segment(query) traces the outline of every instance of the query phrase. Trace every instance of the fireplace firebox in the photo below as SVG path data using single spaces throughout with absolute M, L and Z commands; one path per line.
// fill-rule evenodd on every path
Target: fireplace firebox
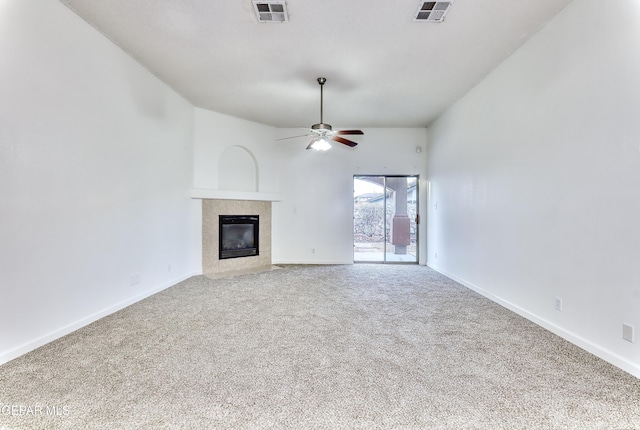
M 259 256 L 259 215 L 219 215 L 219 259 L 225 259 L 242 257 Z

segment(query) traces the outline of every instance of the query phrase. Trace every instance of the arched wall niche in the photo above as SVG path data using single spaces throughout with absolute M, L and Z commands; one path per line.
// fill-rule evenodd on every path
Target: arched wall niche
M 251 151 L 241 146 L 233 145 L 224 150 L 219 159 L 218 174 L 218 182 L 220 190 L 258 192 L 258 166 L 256 158 Z

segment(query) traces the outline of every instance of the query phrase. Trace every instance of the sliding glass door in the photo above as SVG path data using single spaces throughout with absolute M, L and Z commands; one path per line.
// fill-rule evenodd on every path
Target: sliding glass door
M 417 211 L 418 205 L 418 176 L 388 176 L 360 175 L 354 177 L 353 187 L 354 191 L 354 227 L 353 231 L 354 253 L 354 262 L 401 263 L 418 263 L 418 257 Z

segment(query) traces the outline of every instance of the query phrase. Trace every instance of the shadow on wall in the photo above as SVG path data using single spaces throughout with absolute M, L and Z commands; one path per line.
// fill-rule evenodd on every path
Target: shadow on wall
M 224 150 L 220 157 L 218 168 L 218 181 L 220 190 L 258 192 L 258 165 L 255 157 L 252 152 L 245 148 L 240 146 L 231 146 Z

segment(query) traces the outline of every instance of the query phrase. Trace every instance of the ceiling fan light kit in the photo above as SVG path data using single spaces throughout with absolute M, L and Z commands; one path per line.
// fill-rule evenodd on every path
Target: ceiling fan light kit
M 312 141 L 307 149 L 313 149 L 317 151 L 326 151 L 331 148 L 329 141 L 324 138 L 317 138 Z
M 295 136 L 278 139 L 276 140 L 282 140 L 306 136 L 314 136 L 313 140 L 309 144 L 306 149 L 314 149 L 318 151 L 325 151 L 331 148 L 330 140 L 338 142 L 350 147 L 355 147 L 358 143 L 344 138 L 339 135 L 363 135 L 364 133 L 360 130 L 345 130 L 333 131 L 331 125 L 323 122 L 323 86 L 326 82 L 326 78 L 320 76 L 317 80 L 320 87 L 320 122 L 311 126 L 310 133 L 300 136 Z

